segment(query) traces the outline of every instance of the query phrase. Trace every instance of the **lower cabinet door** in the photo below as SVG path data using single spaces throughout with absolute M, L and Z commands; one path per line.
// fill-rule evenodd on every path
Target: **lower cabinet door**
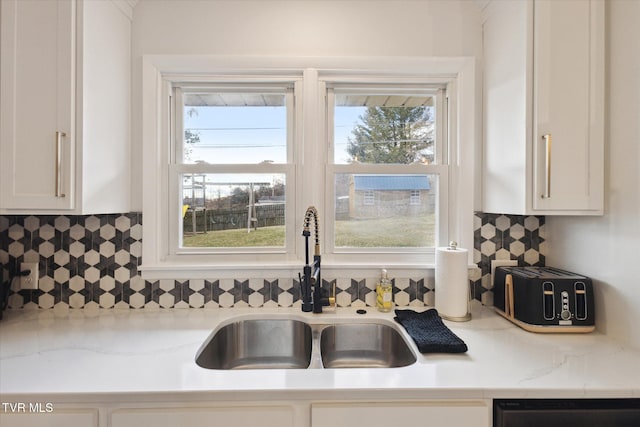
M 361 403 L 313 403 L 311 413 L 312 427 L 350 427 L 354 426 L 383 427 L 406 425 L 437 427 L 490 427 L 490 413 L 489 406 L 483 401 L 473 402 L 466 401 L 456 402 L 430 402 L 397 402 Z
M 19 412 L 7 413 L 0 413 L 0 427 L 98 427 L 98 410 L 59 410 L 54 408 L 53 411 L 40 413 L 28 412 L 23 413 Z
M 238 406 L 236 407 L 197 408 L 185 408 L 155 409 L 151 408 L 143 409 L 122 409 L 114 411 L 111 415 L 110 427 L 139 427 L 143 426 L 164 427 L 180 427 L 184 426 L 195 427 L 213 427 L 218 426 L 251 427 L 261 426 L 266 427 L 294 427 L 294 407 L 282 406 Z

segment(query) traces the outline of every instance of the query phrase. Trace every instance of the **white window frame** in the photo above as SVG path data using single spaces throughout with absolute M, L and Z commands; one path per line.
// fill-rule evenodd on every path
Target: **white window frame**
M 169 175 L 169 255 L 177 260 L 187 256 L 201 255 L 208 258 L 207 262 L 216 262 L 212 258 L 224 259 L 233 262 L 243 261 L 248 256 L 261 255 L 264 259 L 271 258 L 275 261 L 288 257 L 294 258 L 293 252 L 295 247 L 293 221 L 286 221 L 284 247 L 252 247 L 248 248 L 238 247 L 181 247 L 179 240 L 183 233 L 180 216 L 182 204 L 182 174 L 189 173 L 234 174 L 256 174 L 265 173 L 286 175 L 285 198 L 285 218 L 292 218 L 296 215 L 293 205 L 296 185 L 295 172 L 295 153 L 296 125 L 295 98 L 300 86 L 297 80 L 255 83 L 252 77 L 248 82 L 244 76 L 237 76 L 233 83 L 195 83 L 172 81 L 171 85 L 172 107 L 176 108 L 184 105 L 183 96 L 184 92 L 250 92 L 268 92 L 285 94 L 285 102 L 287 109 L 287 150 L 285 163 L 233 164 L 190 164 L 182 163 L 183 158 L 182 143 L 176 142 L 183 139 L 184 131 L 181 112 L 173 111 L 171 115 L 174 121 L 171 141 Z
M 327 136 L 326 120 L 318 120 L 326 111 L 325 88 L 317 82 L 352 76 L 351 82 L 363 76 L 381 78 L 389 81 L 425 79 L 440 82 L 447 81 L 455 95 L 449 98 L 448 108 L 457 111 L 447 127 L 456 134 L 455 144 L 450 143 L 446 176 L 450 196 L 447 205 L 447 228 L 441 240 L 457 240 L 460 247 L 473 248 L 473 212 L 479 198 L 480 181 L 473 178 L 479 171 L 479 119 L 476 66 L 474 58 L 293 58 L 168 55 L 147 55 L 142 58 L 139 129 L 142 142 L 143 192 L 143 239 L 141 271 L 144 279 L 179 279 L 253 277 L 296 277 L 304 260 L 304 244 L 297 230 L 302 230 L 302 216 L 307 206 L 315 205 L 323 217 L 332 217 L 328 210 L 333 201 L 326 199 L 326 181 L 316 177 L 329 176 L 328 169 L 341 166 L 328 164 L 328 144 L 321 143 Z M 295 148 L 293 171 L 296 185 L 294 200 L 287 200 L 288 208 L 293 210 L 292 252 L 285 254 L 257 254 L 253 256 L 226 254 L 170 254 L 168 189 L 169 185 L 169 135 L 167 94 L 173 81 L 202 81 L 213 74 L 216 81 L 235 81 L 241 74 L 249 82 L 296 81 L 304 94 L 296 103 L 296 112 L 302 116 L 302 122 L 296 123 L 297 141 Z M 382 252 L 379 257 L 353 258 L 345 254 L 329 254 L 326 225 L 321 231 L 324 277 L 345 277 L 365 271 L 377 270 L 381 265 L 411 274 L 421 274 L 434 267 L 434 254 L 417 253 L 415 257 L 389 262 Z M 390 170 L 379 170 L 375 173 L 393 173 L 393 165 L 387 165 Z M 473 263 L 473 251 L 469 249 L 469 265 Z M 425 173 L 417 164 L 415 173 Z
M 327 255 L 329 262 L 340 264 L 360 264 L 367 263 L 387 266 L 392 265 L 417 264 L 426 259 L 433 260 L 435 256 L 435 247 L 441 246 L 449 234 L 449 179 L 450 175 L 449 158 L 449 147 L 456 144 L 456 132 L 449 129 L 449 116 L 455 116 L 456 111 L 447 111 L 447 96 L 455 96 L 455 80 L 448 77 L 433 77 L 386 75 L 368 75 L 356 76 L 333 73 L 322 78 L 322 88 L 327 92 L 327 117 L 328 163 L 326 169 L 326 202 Z M 333 220 L 335 193 L 335 178 L 336 174 L 400 174 L 438 175 L 438 195 L 436 207 L 437 217 L 436 242 L 433 248 L 410 247 L 404 248 L 363 248 L 335 247 L 333 237 L 335 224 Z M 333 110 L 336 92 L 348 93 L 381 94 L 433 95 L 436 102 L 436 137 L 435 164 L 428 165 L 420 164 L 369 164 L 365 163 L 343 164 L 334 164 L 333 117 Z

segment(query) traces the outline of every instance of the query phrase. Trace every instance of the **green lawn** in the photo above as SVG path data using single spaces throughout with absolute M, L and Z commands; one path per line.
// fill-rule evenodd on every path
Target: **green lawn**
M 435 246 L 435 219 L 431 214 L 427 219 L 410 217 L 360 220 L 337 221 L 335 225 L 336 229 L 336 247 L 414 247 Z
M 337 221 L 335 225 L 336 229 L 336 247 L 408 247 L 435 246 L 435 220 L 433 215 L 426 218 L 404 218 Z M 248 247 L 265 246 L 284 247 L 285 230 L 283 226 L 259 228 L 248 234 L 246 229 L 215 231 L 211 231 L 205 234 L 189 235 L 184 235 L 184 247 Z
M 186 247 L 244 247 L 271 246 L 284 247 L 285 230 L 284 226 L 275 226 L 273 227 L 267 227 L 259 228 L 248 233 L 246 228 L 233 230 L 210 231 L 205 234 L 185 235 L 183 239 L 183 245 Z

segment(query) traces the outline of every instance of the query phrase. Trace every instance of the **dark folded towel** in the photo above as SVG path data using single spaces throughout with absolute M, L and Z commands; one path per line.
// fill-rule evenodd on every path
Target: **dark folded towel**
M 423 312 L 418 312 L 411 310 L 395 310 L 396 317 L 394 319 L 406 329 L 417 345 L 421 353 L 463 353 L 468 350 L 467 345 L 444 324 L 438 314 L 437 309 L 430 309 Z

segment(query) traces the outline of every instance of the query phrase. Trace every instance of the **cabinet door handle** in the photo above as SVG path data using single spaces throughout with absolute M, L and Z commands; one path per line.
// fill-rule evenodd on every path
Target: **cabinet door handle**
M 540 196 L 543 198 L 551 198 L 551 159 L 552 143 L 552 139 L 551 134 L 546 134 L 541 137 L 544 139 L 545 145 L 545 192 Z
M 65 197 L 62 187 L 62 138 L 66 137 L 66 133 L 60 131 L 56 131 L 56 138 L 55 173 L 55 196 L 60 198 Z

